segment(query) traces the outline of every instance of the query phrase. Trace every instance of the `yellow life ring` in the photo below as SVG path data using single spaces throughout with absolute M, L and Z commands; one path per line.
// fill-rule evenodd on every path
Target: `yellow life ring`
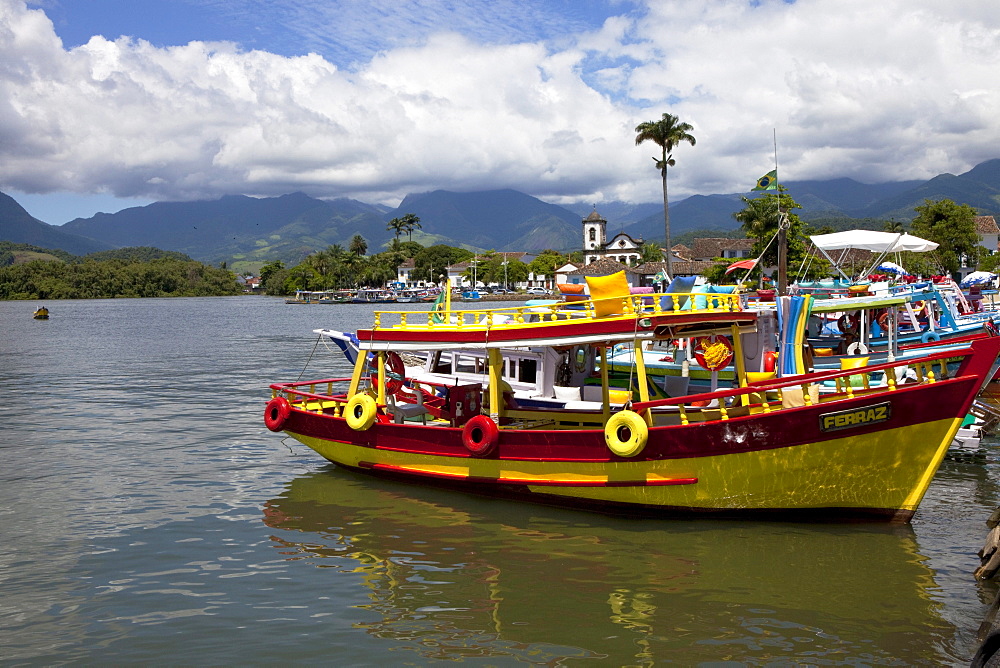
M 633 457 L 642 452 L 648 440 L 648 426 L 643 418 L 636 412 L 629 410 L 623 410 L 611 416 L 606 424 L 604 432 L 606 442 L 612 453 L 622 457 Z
M 366 394 L 355 394 L 347 403 L 344 410 L 345 419 L 349 427 L 356 431 L 365 431 L 369 429 L 375 421 L 377 412 L 377 405 L 374 399 L 370 396 Z

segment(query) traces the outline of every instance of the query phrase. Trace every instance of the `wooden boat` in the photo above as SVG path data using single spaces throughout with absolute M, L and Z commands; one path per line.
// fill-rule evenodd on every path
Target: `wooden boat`
M 41 306 L 34 311 L 33 316 L 34 319 L 49 319 L 49 312 L 47 308 L 43 306 Z
M 758 516 L 805 519 L 865 519 L 904 522 L 912 517 L 978 390 L 997 368 L 1000 336 L 971 341 L 967 347 L 909 362 L 921 371 L 914 381 L 898 383 L 889 371 L 885 387 L 856 387 L 847 380 L 856 370 L 832 370 L 749 383 L 741 370 L 740 334 L 754 331 L 758 314 L 741 309 L 737 295 L 719 295 L 709 308 L 664 310 L 662 300 L 623 296 L 592 301 L 569 312 L 556 303 L 535 319 L 528 308 L 435 312 L 376 312 L 373 327 L 357 333 L 360 351 L 351 377 L 274 384 L 263 416 L 268 429 L 285 432 L 337 465 L 360 471 L 458 487 L 479 493 L 628 514 Z M 594 346 L 602 363 L 614 345 L 719 334 L 729 335 L 735 343 L 740 386 L 687 397 L 653 399 L 645 392 L 644 365 L 637 363 L 639 400 L 613 391 L 603 362 L 598 399 L 589 401 L 580 388 L 558 387 L 566 402 L 562 407 L 519 406 L 508 398 L 501 381 L 506 349 L 546 346 L 569 358 L 582 348 Z M 487 383 L 406 385 L 400 353 L 475 350 L 485 352 Z M 936 362 L 944 355 L 962 357 L 957 372 L 941 375 Z M 841 379 L 839 390 L 819 396 L 816 384 Z M 893 370 L 895 362 L 870 366 L 868 371 Z M 377 370 L 369 372 L 369 352 Z
M 392 291 L 384 289 L 363 289 L 358 291 L 351 301 L 354 303 L 393 303 L 397 301 L 396 295 Z

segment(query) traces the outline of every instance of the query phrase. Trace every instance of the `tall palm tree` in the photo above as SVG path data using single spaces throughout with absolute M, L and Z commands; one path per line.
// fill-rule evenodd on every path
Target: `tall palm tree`
M 657 169 L 661 172 L 663 195 L 666 262 L 666 274 L 672 278 L 670 229 L 668 200 L 667 173 L 668 166 L 675 166 L 675 161 L 672 157 L 672 150 L 682 142 L 687 142 L 694 146 L 696 142 L 695 137 L 690 134 L 694 127 L 689 124 L 679 122 L 679 118 L 664 112 L 660 120 L 643 122 L 634 128 L 637 134 L 635 142 L 637 146 L 646 141 L 651 141 L 661 147 L 661 157 L 653 156 Z
M 400 234 L 407 230 L 407 224 L 405 218 L 394 218 L 387 222 L 387 229 L 394 231 L 396 241 L 398 241 Z M 411 213 L 406 215 L 412 215 Z
M 408 241 L 412 241 L 412 231 L 415 229 L 422 229 L 419 217 L 412 213 L 406 213 L 402 218 L 403 227 L 402 228 L 408 235 Z

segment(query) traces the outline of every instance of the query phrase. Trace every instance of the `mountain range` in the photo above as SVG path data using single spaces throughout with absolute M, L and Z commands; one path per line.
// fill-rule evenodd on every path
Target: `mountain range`
M 394 237 L 385 223 L 410 212 L 419 216 L 421 227 L 413 232 L 412 239 L 425 245 L 439 243 L 488 250 L 575 250 L 581 246 L 581 220 L 596 208 L 607 221 L 609 236 L 623 230 L 635 238 L 662 240 L 663 221 L 662 204 L 610 202 L 557 206 L 512 189 L 465 193 L 438 191 L 407 195 L 396 209 L 348 199 L 320 200 L 299 192 L 271 198 L 227 196 L 211 201 L 163 202 L 73 220 L 58 227 L 32 218 L 13 198 L 0 192 L 0 240 L 65 250 L 76 255 L 126 246 L 150 246 L 184 253 L 195 259 L 212 264 L 227 262 L 231 269 L 254 269 L 266 262 L 280 259 L 291 266 L 313 251 L 335 244 L 346 247 L 355 233 L 364 236 L 371 252 L 377 252 Z M 1000 160 L 994 158 L 960 175 L 942 174 L 926 181 L 908 181 L 867 185 L 847 178 L 782 183 L 802 208 L 797 213 L 806 221 L 838 219 L 913 219 L 915 207 L 927 200 L 950 199 L 987 215 L 1000 213 Z M 692 231 L 729 232 L 739 227 L 732 214 L 743 208 L 740 194 L 692 196 L 670 204 L 672 234 Z

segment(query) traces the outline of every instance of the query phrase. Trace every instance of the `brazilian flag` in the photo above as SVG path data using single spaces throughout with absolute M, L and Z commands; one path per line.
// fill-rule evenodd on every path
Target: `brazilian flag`
M 777 170 L 773 170 L 759 178 L 755 186 L 751 191 L 760 191 L 773 190 L 777 189 Z

